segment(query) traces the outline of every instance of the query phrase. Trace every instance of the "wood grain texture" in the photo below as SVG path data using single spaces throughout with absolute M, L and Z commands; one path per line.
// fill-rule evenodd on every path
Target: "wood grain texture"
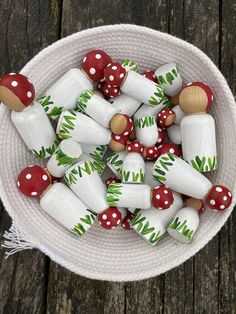
M 5 263 L 3 250 L 0 250 L 0 313 L 92 313 L 166 314 L 199 313 L 199 314 L 236 313 L 236 229 L 235 224 L 236 214 L 232 215 L 221 231 L 211 242 L 194 257 L 182 265 L 158 277 L 132 283 L 112 283 L 87 279 L 72 273 L 44 257 L 40 252 L 34 251 L 23 252 L 12 257 Z M 124 0 L 60 0 L 14 1 L 5 0 L 0 3 L 0 22 L 3 30 L 0 34 L 0 41 L 6 49 L 0 49 L 0 73 L 18 69 L 40 50 L 60 37 L 64 37 L 80 30 L 100 25 L 122 23 L 133 23 L 146 26 L 173 34 L 194 44 L 204 51 L 222 71 L 234 92 L 236 91 L 236 73 L 235 69 L 236 51 L 235 47 L 236 19 L 236 0 L 203 0 L 199 1 L 189 0 L 138 0 L 134 1 Z M 11 224 L 6 213 L 0 208 L 0 234 Z

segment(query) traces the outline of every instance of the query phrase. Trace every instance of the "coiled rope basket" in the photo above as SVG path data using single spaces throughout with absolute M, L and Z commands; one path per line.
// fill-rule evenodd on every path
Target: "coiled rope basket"
M 182 263 L 192 256 L 208 243 L 221 228 L 231 213 L 234 204 L 226 211 L 220 214 L 207 210 L 202 214 L 200 226 L 192 243 L 188 245 L 179 244 L 167 235 L 153 248 L 134 232 L 128 232 L 119 227 L 111 231 L 103 230 L 96 222 L 91 228 L 81 239 L 71 234 L 41 210 L 37 200 L 28 199 L 18 193 L 15 183 L 16 177 L 20 170 L 30 164 L 44 164 L 33 158 L 26 148 L 15 129 L 10 119 L 10 111 L 1 104 L 0 113 L 0 158 L 1 162 L 0 173 L 0 195 L 4 204 L 14 223 L 27 237 L 34 247 L 38 248 L 56 262 L 70 270 L 76 273 L 90 278 L 114 281 L 131 281 L 144 279 L 161 274 Z M 65 72 L 71 68 L 80 66 L 84 54 L 91 49 L 100 48 L 105 50 L 116 60 L 127 58 L 134 59 L 141 71 L 155 68 L 164 63 L 174 61 L 178 64 L 184 81 L 189 82 L 196 80 L 205 82 L 212 87 L 215 98 L 212 113 L 216 121 L 219 159 L 219 169 L 210 177 L 215 182 L 227 185 L 236 196 L 236 159 L 234 158 L 236 147 L 236 110 L 234 98 L 223 76 L 209 58 L 197 48 L 184 41 L 163 33 L 143 27 L 132 25 L 114 25 L 99 27 L 79 32 L 71 36 L 60 40 L 42 51 L 27 64 L 22 71 L 34 82 L 38 96 Z

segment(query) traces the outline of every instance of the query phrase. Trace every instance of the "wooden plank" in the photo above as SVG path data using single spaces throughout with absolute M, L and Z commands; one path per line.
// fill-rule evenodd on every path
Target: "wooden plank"
M 0 74 L 11 71 L 17 71 L 32 57 L 45 46 L 55 41 L 58 37 L 60 25 L 60 1 L 55 0 L 51 1 L 12 1 L 0 1 L 0 17 L 1 25 L 0 40 L 2 48 L 0 51 Z M 27 251 L 16 254 L 5 260 L 4 255 L 4 249 L 0 247 L 0 313 L 43 313 L 46 306 L 46 287 L 48 266 L 49 260 L 40 252 L 36 250 Z M 5 211 L 1 208 L 0 213 L 0 239 L 5 231 L 10 228 L 11 220 Z
M 236 219 L 235 209 L 227 224 L 222 229 L 219 235 L 220 246 L 219 251 L 219 313 L 236 313 L 236 252 L 236 244 L 235 240 L 236 236 L 236 227 L 235 223 Z M 220 2 L 220 44 L 221 48 L 220 53 L 220 69 L 225 76 L 235 96 L 236 94 L 236 62 L 235 64 L 236 56 L 236 40 L 235 36 L 236 30 L 236 1 L 225 0 Z

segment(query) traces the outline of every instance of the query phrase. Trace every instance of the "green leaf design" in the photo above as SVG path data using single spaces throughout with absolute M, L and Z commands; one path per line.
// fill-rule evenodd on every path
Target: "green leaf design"
M 122 185 L 118 183 L 113 183 L 109 185 L 107 191 L 107 201 L 110 206 L 117 206 L 119 201 L 119 196 L 122 195 Z
M 95 171 L 97 171 L 96 168 L 92 162 L 93 161 L 87 160 L 89 161 L 85 161 L 80 165 L 73 169 L 68 173 L 64 177 L 67 184 L 70 186 L 77 183 L 78 177 L 83 177 L 84 174 L 90 175 Z
M 190 163 L 194 169 L 200 172 L 204 172 L 211 171 L 215 170 L 217 167 L 217 161 L 216 156 L 210 157 L 208 157 L 208 158 L 204 156 L 202 157 L 196 156 L 195 159 L 190 161 Z
M 39 159 L 43 159 L 51 156 L 55 151 L 59 143 L 60 142 L 56 139 L 53 144 L 52 146 L 48 147 L 46 147 L 46 148 L 42 146 L 40 150 L 34 150 L 36 149 L 31 150 L 31 152 L 33 155 L 35 157 Z
M 54 103 L 53 102 L 51 99 L 51 96 L 47 95 L 49 96 L 43 96 L 38 99 L 38 102 L 41 104 L 48 116 L 54 120 L 58 120 L 63 110 L 63 107 L 59 107 L 55 105 L 53 106 Z M 50 108 L 50 112 L 49 110 Z
M 90 99 L 95 95 L 97 94 L 92 90 L 87 90 L 81 94 L 77 101 L 77 105 L 78 109 L 79 109 L 83 112 L 86 113 L 87 104 Z
M 169 84 L 172 85 L 174 80 L 175 80 L 175 79 L 174 75 L 170 72 L 169 71 L 166 75 L 166 79 Z
M 133 61 L 134 60 L 128 59 L 124 59 L 121 63 L 121 65 L 125 68 L 129 70 L 131 70 L 135 72 L 138 72 L 138 69 L 136 65 Z
M 64 115 L 60 126 L 59 133 L 58 135 L 60 139 L 67 139 L 71 138 L 71 131 L 73 131 L 75 126 L 76 115 L 76 111 L 72 110 L 68 110 Z
M 152 127 L 156 122 L 156 120 L 154 116 L 146 116 L 148 117 L 139 118 L 135 119 L 134 123 L 135 127 L 141 129 L 141 128 L 145 128 Z
M 72 232 L 78 234 L 76 235 L 82 236 L 89 228 L 93 223 L 96 217 L 96 214 L 92 212 L 88 209 L 87 210 L 88 214 L 83 215 L 85 216 L 80 217 L 80 222 L 77 223 L 71 230 Z
M 194 230 L 190 230 L 188 227 L 187 222 L 187 220 L 184 220 L 181 224 L 181 222 L 177 216 L 174 221 L 170 223 L 169 227 L 168 228 L 175 230 L 183 234 L 189 241 L 191 240 L 194 233 Z
M 160 158 L 159 159 L 159 163 L 156 163 L 155 167 L 153 170 L 153 178 L 161 183 L 164 183 L 166 180 L 166 174 L 169 170 L 169 168 L 173 166 L 173 162 L 175 161 L 177 157 L 174 154 L 170 153 L 166 153 L 168 154 L 164 155 Z
M 153 107 L 155 107 L 161 103 L 163 99 L 164 95 L 164 91 L 162 87 L 160 85 L 156 84 L 155 85 L 156 89 L 154 93 L 150 98 L 148 101 L 148 104 Z
M 62 151 L 60 147 L 58 147 L 55 152 L 55 157 L 57 161 L 57 166 L 59 166 L 63 165 L 65 167 L 69 165 L 72 165 L 77 162 L 79 158 L 73 158 L 68 156 Z
M 118 153 L 114 153 L 109 157 L 107 158 L 107 162 L 108 162 L 115 168 L 118 173 L 122 174 L 122 170 L 123 160 L 121 160 L 119 159 L 119 155 Z

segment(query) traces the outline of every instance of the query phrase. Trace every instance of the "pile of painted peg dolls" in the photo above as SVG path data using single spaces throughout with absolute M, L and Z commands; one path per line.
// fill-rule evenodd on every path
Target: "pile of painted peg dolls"
M 45 169 L 36 165 L 29 166 L 22 170 L 16 180 L 18 190 L 26 196 L 39 199 L 41 208 L 62 225 L 79 236 L 83 235 L 97 219 L 101 227 L 112 230 L 119 225 L 128 230 L 133 229 L 151 245 L 155 245 L 166 232 L 180 242 L 190 243 L 199 225 L 199 217 L 206 205 L 210 210 L 223 211 L 232 203 L 232 195 L 228 188 L 218 184 L 214 186 L 203 174 L 217 169 L 217 161 L 215 127 L 214 119 L 207 113 L 213 101 L 213 93 L 209 86 L 201 82 L 194 82 L 184 85 L 178 68 L 175 63 L 164 64 L 156 69 L 139 74 L 137 66 L 132 60 L 126 59 L 121 62 L 114 62 L 108 54 L 101 50 L 94 50 L 87 53 L 82 62 L 81 68 L 72 68 L 61 77 L 36 101 L 34 86 L 28 78 L 18 73 L 9 73 L 0 78 L 0 100 L 12 110 L 11 119 L 26 145 L 35 157 L 39 159 L 49 158 Z M 101 176 L 106 166 L 110 168 L 115 176 L 107 179 L 104 185 Z M 111 150 L 105 164 L 104 156 L 108 146 Z

